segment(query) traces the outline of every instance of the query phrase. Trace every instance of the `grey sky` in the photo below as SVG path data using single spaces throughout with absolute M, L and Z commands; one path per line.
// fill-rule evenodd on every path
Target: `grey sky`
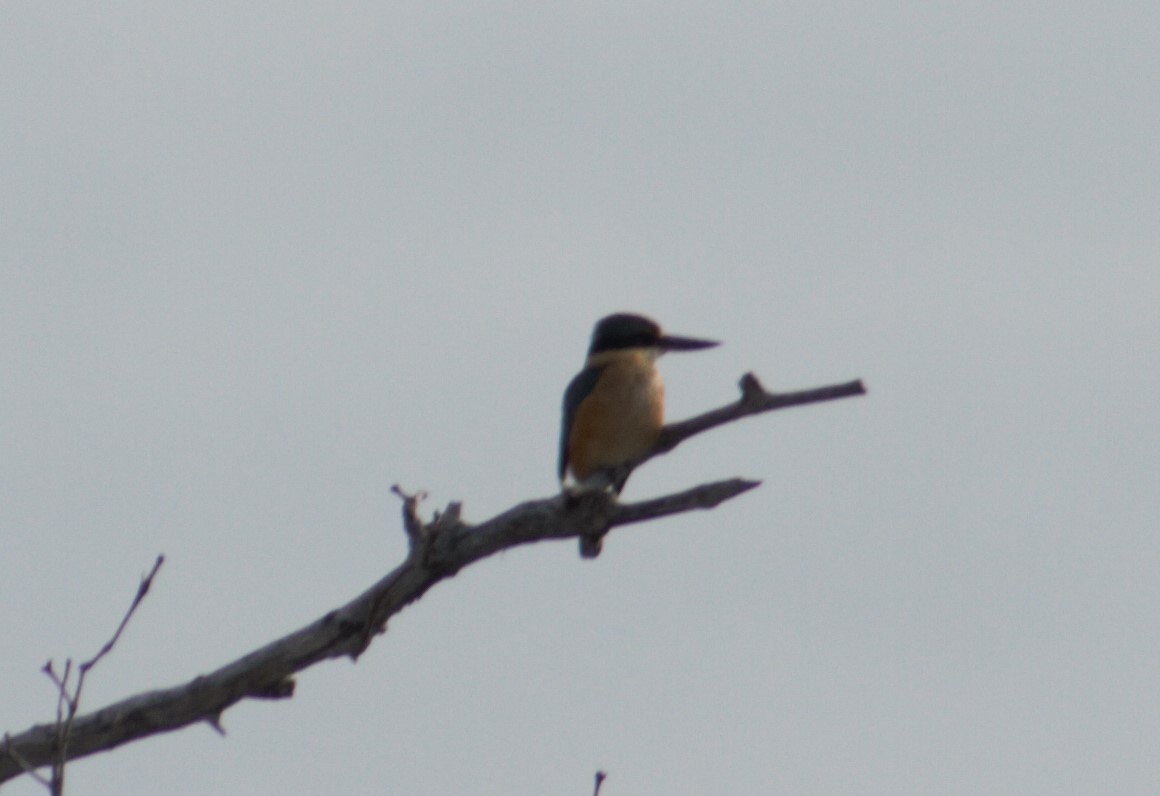
M 781 390 L 865 377 L 870 396 L 751 419 L 695 441 L 635 474 L 624 499 L 635 500 L 722 476 L 760 477 L 763 488 L 715 511 L 615 532 L 597 562 L 581 562 L 572 543 L 526 548 L 469 569 L 407 610 L 357 664 L 333 663 L 305 672 L 292 702 L 243 705 L 225 714 L 226 740 L 204 727 L 142 742 L 70 767 L 72 793 L 589 793 L 596 768 L 610 772 L 603 795 L 727 793 L 1144 793 L 1160 789 L 1160 534 L 1160 430 L 1154 405 L 1160 392 L 1160 7 L 1153 3 L 834 4 L 790 3 L 373 4 L 369 3 L 0 4 L 0 554 L 2 731 L 49 719 L 54 695 L 39 666 L 99 648 L 158 551 L 169 560 L 125 639 L 86 686 L 86 708 L 195 677 L 349 599 L 400 560 L 406 546 L 390 484 L 431 491 L 431 508 L 459 499 L 473 521 L 553 490 L 560 393 L 581 362 L 591 322 L 613 309 L 645 311 L 676 332 L 724 340 L 722 349 L 663 360 L 674 417 L 731 401 L 746 369 Z

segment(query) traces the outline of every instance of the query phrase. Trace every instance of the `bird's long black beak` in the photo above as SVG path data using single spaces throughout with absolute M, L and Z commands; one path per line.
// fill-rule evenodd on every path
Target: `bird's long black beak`
M 688 351 L 704 349 L 718 346 L 720 342 L 694 338 L 668 335 L 662 335 L 657 342 L 658 346 L 664 351 Z

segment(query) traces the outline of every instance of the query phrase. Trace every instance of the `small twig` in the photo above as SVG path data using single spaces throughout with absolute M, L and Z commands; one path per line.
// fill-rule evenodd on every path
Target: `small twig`
M 147 594 L 157 573 L 164 562 L 164 555 L 158 555 L 150 572 L 142 578 L 135 596 L 130 606 L 112 637 L 106 642 L 94 657 L 80 665 L 80 674 L 82 678 L 87 671 L 92 668 L 106 655 L 110 652 L 119 639 L 136 610 Z M 80 684 L 78 682 L 78 698 Z
M 50 680 L 54 685 L 57 691 L 56 721 L 59 726 L 64 720 L 68 705 L 71 701 L 68 685 L 72 670 L 72 658 L 66 660 L 63 676 L 57 674 L 52 660 L 47 661 L 41 670 Z
M 212 729 L 221 736 L 224 737 L 228 734 L 221 722 L 221 713 L 219 713 L 209 716 L 205 719 Z
M 695 508 L 702 509 L 711 509 L 723 502 L 760 486 L 762 481 L 735 478 L 699 485 L 683 491 L 640 502 L 629 504 L 619 504 L 610 522 L 610 527 L 646 521 Z
M 78 668 L 78 675 L 76 688 L 70 700 L 70 723 L 76 712 L 80 699 L 87 673 L 114 648 L 137 609 L 147 594 L 157 573 L 164 562 L 164 555 L 158 555 L 149 573 L 142 578 L 136 594 L 113 635 L 92 658 L 80 664 Z
M 92 658 L 81 663 L 76 669 L 76 686 L 70 690 L 69 682 L 73 671 L 72 659 L 66 659 L 63 675 L 58 675 L 51 659 L 46 663 L 42 670 L 56 686 L 58 693 L 56 720 L 56 745 L 57 753 L 52 763 L 52 774 L 47 786 L 55 796 L 63 793 L 64 768 L 69 758 L 69 745 L 74 721 L 78 711 L 86 676 L 114 647 L 137 609 L 150 589 L 153 580 L 164 561 L 164 555 L 159 555 L 149 573 L 142 578 L 136 594 L 113 635 Z M 11 755 L 15 752 L 6 744 L 6 749 Z M 38 777 L 38 781 L 43 781 L 44 777 Z
M 598 796 L 602 785 L 607 776 L 604 771 L 597 771 L 595 777 L 595 787 L 593 796 Z
M 402 515 L 404 527 L 411 548 L 415 549 L 424 537 L 425 524 L 419 514 L 419 505 L 427 496 L 425 492 L 421 491 L 411 494 L 404 491 L 399 485 L 395 483 L 390 490 L 403 501 Z

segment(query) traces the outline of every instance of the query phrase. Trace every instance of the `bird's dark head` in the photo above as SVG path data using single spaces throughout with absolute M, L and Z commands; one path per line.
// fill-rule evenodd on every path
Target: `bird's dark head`
M 675 336 L 664 334 L 657 323 L 643 316 L 629 313 L 617 313 L 601 319 L 594 328 L 590 347 L 588 352 L 590 356 L 602 352 L 637 348 L 652 349 L 660 353 L 671 350 L 696 350 L 717 346 L 717 342 L 692 338 Z

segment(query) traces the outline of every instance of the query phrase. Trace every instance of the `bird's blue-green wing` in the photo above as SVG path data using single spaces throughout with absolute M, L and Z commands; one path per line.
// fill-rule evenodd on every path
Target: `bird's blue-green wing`
M 560 481 L 564 480 L 568 462 L 568 446 L 574 419 L 579 406 L 591 392 L 599 379 L 601 368 L 585 368 L 572 379 L 565 392 L 563 402 L 561 436 L 559 450 L 558 474 Z

